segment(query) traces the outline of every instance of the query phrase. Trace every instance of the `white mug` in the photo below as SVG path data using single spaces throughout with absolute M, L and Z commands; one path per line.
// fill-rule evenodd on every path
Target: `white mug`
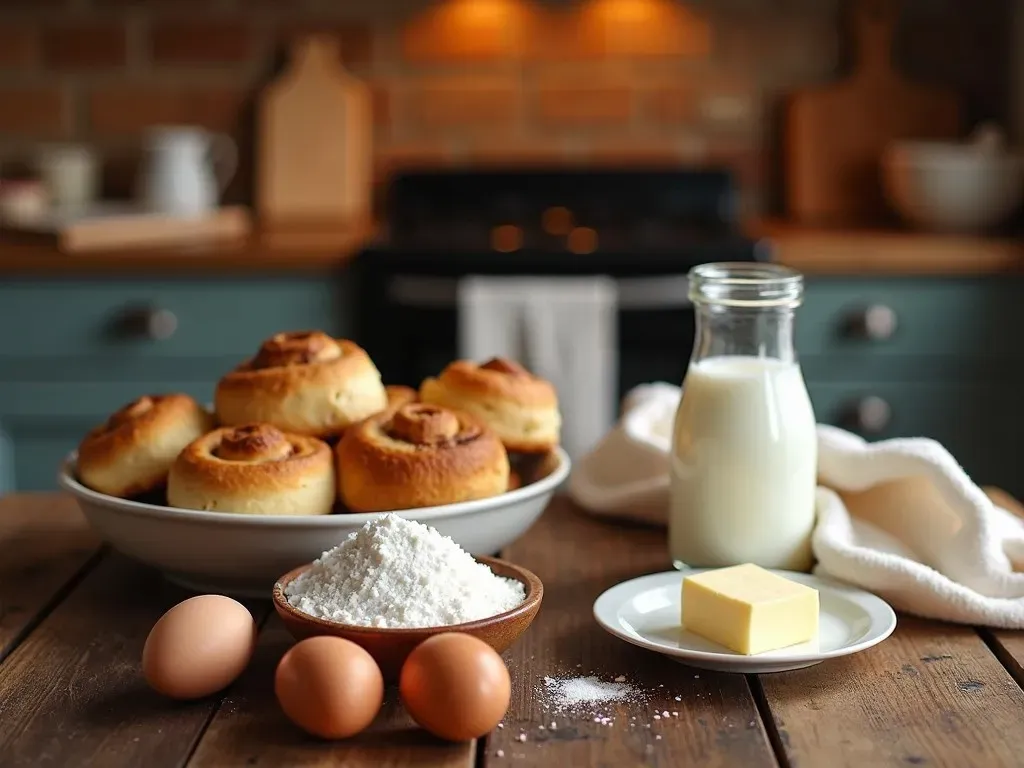
M 58 144 L 44 146 L 40 148 L 37 160 L 37 170 L 52 206 L 60 208 L 85 207 L 95 199 L 98 186 L 98 164 L 95 152 L 87 146 L 69 144 L 63 145 Z
M 193 127 L 161 127 L 150 130 L 147 145 L 147 156 L 141 170 L 140 193 L 147 208 L 152 211 L 174 215 L 193 216 L 205 213 L 216 207 L 221 193 L 229 182 L 237 167 L 237 147 L 230 137 Z

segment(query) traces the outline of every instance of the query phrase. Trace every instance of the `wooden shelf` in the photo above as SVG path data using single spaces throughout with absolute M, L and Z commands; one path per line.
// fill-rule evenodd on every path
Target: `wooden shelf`
M 325 272 L 342 267 L 370 241 L 377 230 L 374 225 L 366 224 L 343 229 L 313 225 L 290 229 L 263 230 L 243 241 L 183 248 L 135 249 L 90 253 L 64 254 L 48 244 L 13 240 L 0 235 L 0 275 L 121 274 L 155 273 L 180 274 L 282 272 Z M 775 260 L 808 274 L 832 275 L 959 276 L 999 274 L 1024 274 L 1024 239 L 963 237 L 883 230 L 841 230 L 801 227 L 777 220 L 752 221 L 746 228 L 749 236 L 768 239 L 775 245 Z
M 929 275 L 941 276 L 1024 273 L 1024 239 L 988 238 L 880 230 L 840 230 L 797 226 L 784 222 L 767 220 L 750 223 L 747 229 L 749 236 L 766 238 L 775 245 L 775 260 L 809 274 L 838 274 L 853 275 L 870 274 L 894 276 Z
M 258 231 L 245 240 L 180 247 L 135 249 L 74 253 L 63 253 L 50 244 L 0 235 L 0 275 L 121 274 L 157 273 L 184 274 L 276 272 L 324 272 L 341 267 L 368 243 L 377 231 L 374 225 L 367 223 L 346 228 L 310 225 L 299 228 Z

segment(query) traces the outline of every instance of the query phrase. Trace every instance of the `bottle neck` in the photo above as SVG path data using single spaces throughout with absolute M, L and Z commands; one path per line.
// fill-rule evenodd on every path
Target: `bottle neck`
M 774 359 L 789 363 L 797 362 L 793 336 L 795 312 L 792 307 L 756 308 L 726 307 L 715 303 L 695 302 L 696 332 L 691 364 L 711 357 L 743 355 L 753 357 Z

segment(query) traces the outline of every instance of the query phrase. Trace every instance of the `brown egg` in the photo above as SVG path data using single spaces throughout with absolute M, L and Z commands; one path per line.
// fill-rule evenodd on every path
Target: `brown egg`
M 373 720 L 382 706 L 384 687 L 381 671 L 369 653 L 351 641 L 335 637 L 319 636 L 306 639 L 293 646 L 280 660 L 275 675 L 275 693 L 286 716 L 302 729 L 314 735 L 328 739 L 346 738 L 364 730 Z
M 453 741 L 462 741 L 482 736 L 494 729 L 506 713 L 510 700 L 510 678 L 506 666 L 498 653 L 481 640 L 462 633 L 443 633 L 429 638 L 414 649 L 403 665 L 400 678 L 400 694 L 406 709 L 418 724 L 437 736 Z
M 255 648 L 257 628 L 250 612 L 240 603 L 223 595 L 201 595 L 189 599 L 173 607 L 162 616 L 149 633 L 142 653 L 142 668 L 146 680 L 156 691 L 175 699 L 195 699 L 212 694 L 224 688 L 235 680 L 249 663 Z

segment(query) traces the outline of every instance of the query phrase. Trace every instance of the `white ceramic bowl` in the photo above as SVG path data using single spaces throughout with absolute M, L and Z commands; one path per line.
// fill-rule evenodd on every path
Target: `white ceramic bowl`
M 927 230 L 967 233 L 984 231 L 1005 222 L 1019 207 L 1024 190 L 1024 157 L 1010 153 L 985 151 L 969 144 L 916 141 L 894 142 L 882 156 L 882 184 L 888 203 L 911 224 Z
M 109 544 L 124 554 L 162 570 L 170 580 L 192 590 L 268 599 L 278 576 L 316 558 L 381 513 L 298 517 L 282 516 L 252 516 L 178 509 L 116 498 L 90 490 L 76 480 L 76 453 L 69 454 L 58 474 L 59 484 L 73 495 L 87 520 Z M 398 512 L 402 517 L 430 525 L 474 555 L 493 555 L 523 534 L 544 510 L 557 487 L 565 480 L 570 470 L 570 459 L 562 449 L 557 449 L 557 465 L 541 478 L 516 490 L 488 499 Z

